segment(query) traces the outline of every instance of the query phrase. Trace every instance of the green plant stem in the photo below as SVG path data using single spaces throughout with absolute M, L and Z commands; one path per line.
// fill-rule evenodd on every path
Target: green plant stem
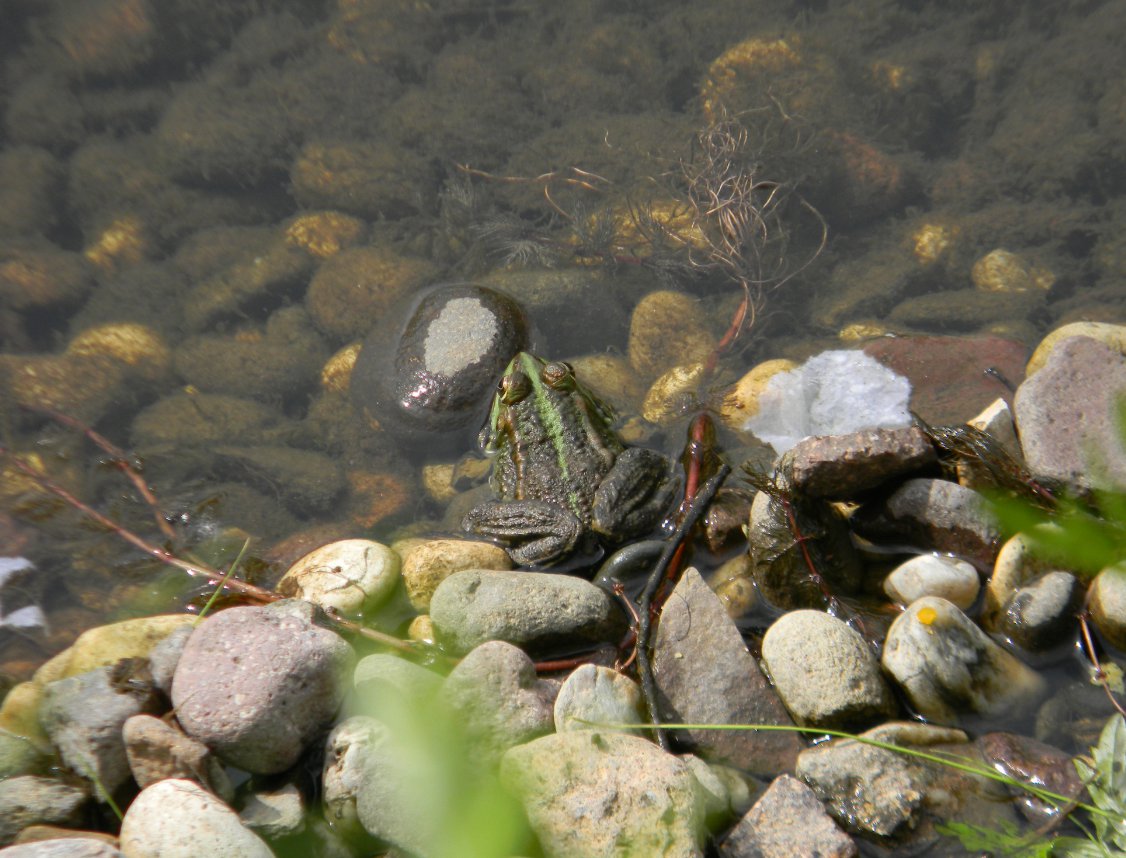
M 214 591 L 192 625 L 198 625 L 206 616 L 231 577 L 240 564 L 247 550 L 251 540 L 247 538 L 235 559 L 221 580 L 217 583 Z
M 1059 794 L 1021 781 L 974 762 L 968 758 L 955 755 L 941 755 L 837 730 L 789 725 L 751 724 L 705 724 L 665 723 L 660 726 L 666 730 L 742 730 L 791 732 L 848 739 L 864 744 L 945 766 L 952 769 L 985 778 L 1024 790 L 1035 797 L 1054 803 L 1069 805 L 1109 819 L 1116 819 L 1115 815 L 1095 806 L 1075 801 L 1074 797 Z M 636 730 L 650 729 L 649 725 L 593 722 L 573 719 L 594 727 Z

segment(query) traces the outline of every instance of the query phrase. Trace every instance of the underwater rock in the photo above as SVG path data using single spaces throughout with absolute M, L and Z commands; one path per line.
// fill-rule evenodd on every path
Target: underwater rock
M 319 329 L 337 341 L 346 341 L 364 337 L 404 296 L 413 295 L 435 278 L 438 268 L 426 259 L 401 255 L 388 247 L 376 245 L 346 249 L 325 260 L 313 275 L 305 295 L 305 306 Z
M 687 294 L 670 290 L 660 290 L 646 295 L 636 306 L 630 319 L 628 350 L 630 363 L 643 379 L 651 380 L 673 367 L 706 361 L 717 343 L 711 332 L 708 319 L 700 303 Z
M 468 285 L 451 285 L 430 290 L 404 312 L 387 313 L 368 337 L 351 373 L 350 394 L 353 402 L 367 419 L 408 444 L 439 446 L 464 442 L 465 430 L 485 418 L 486 403 L 506 365 L 516 353 L 529 346 L 529 330 L 523 311 L 511 298 L 496 291 Z
M 762 597 L 774 606 L 783 610 L 824 607 L 826 594 L 812 573 L 816 572 L 829 590 L 838 595 L 855 592 L 861 583 L 863 571 L 859 556 L 852 542 L 847 523 L 837 508 L 823 501 L 793 498 L 789 502 L 789 509 L 765 491 L 759 491 L 753 499 L 747 533 L 751 566 L 750 573 Z M 800 539 L 802 550 L 796 550 Z

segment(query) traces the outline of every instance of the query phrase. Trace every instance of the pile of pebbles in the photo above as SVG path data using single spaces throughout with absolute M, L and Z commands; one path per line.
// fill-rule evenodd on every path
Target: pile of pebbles
M 935 827 L 951 820 L 995 827 L 1042 824 L 1052 810 L 1008 795 L 994 782 L 845 737 L 817 743 L 788 731 L 675 730 L 671 752 L 648 738 L 639 683 L 612 664 L 630 620 L 610 592 L 575 576 L 512 569 L 504 550 L 483 542 L 412 539 L 394 549 L 364 539 L 329 543 L 294 564 L 278 589 L 292 597 L 266 606 L 234 607 L 206 617 L 160 616 L 91 629 L 7 696 L 0 712 L 0 839 L 10 856 L 199 854 L 446 855 L 474 831 L 502 855 L 584 856 L 630 854 L 749 856 L 811 854 L 846 856 L 873 849 L 961 854 Z M 748 549 L 708 582 L 694 567 L 685 570 L 663 608 L 652 649 L 659 718 L 665 723 L 795 725 L 960 756 L 1071 795 L 1082 789 L 1068 762 L 1112 711 L 1103 693 L 1072 668 L 1078 611 L 1085 602 L 1103 645 L 1126 650 L 1126 576 L 1110 567 L 1089 582 L 1032 554 L 1027 533 L 1005 540 L 984 499 L 989 473 L 973 460 L 942 471 L 943 452 L 919 426 L 808 438 L 784 455 L 750 506 Z M 1044 340 L 1010 406 L 1000 399 L 975 421 L 1032 481 L 1078 497 L 1126 485 L 1126 454 L 1113 416 L 1126 381 L 1126 329 L 1083 324 L 1058 330 Z M 357 652 L 324 614 L 358 615 L 402 585 L 417 613 L 410 635 L 442 644 L 427 657 Z M 580 665 L 537 672 L 537 663 L 565 648 L 594 653 Z M 125 808 L 118 838 L 95 833 L 112 798 Z

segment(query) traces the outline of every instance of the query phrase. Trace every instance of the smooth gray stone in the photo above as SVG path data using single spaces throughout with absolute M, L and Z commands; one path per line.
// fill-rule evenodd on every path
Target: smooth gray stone
M 439 584 L 431 600 L 430 615 L 440 639 L 456 653 L 465 653 L 490 640 L 502 640 L 520 647 L 533 654 L 545 654 L 560 646 L 566 646 L 572 651 L 583 644 L 620 641 L 626 627 L 624 615 L 610 595 L 588 581 L 567 575 L 522 571 L 466 570 L 452 574 Z
M 90 797 L 88 790 L 66 784 L 54 779 L 31 775 L 21 775 L 0 780 L 0 846 L 11 844 L 22 829 L 34 824 L 77 825 L 82 821 L 83 809 Z
M 551 732 L 553 727 L 553 709 L 556 687 L 551 683 L 538 679 L 533 661 L 517 647 L 500 641 L 492 641 L 480 645 L 463 658 L 451 672 L 441 690 L 440 701 L 451 710 L 455 722 L 461 725 L 474 758 L 482 764 L 495 764 L 508 748 Z
M 134 715 L 161 711 L 162 704 L 156 692 L 151 688 L 113 683 L 113 667 L 107 666 L 46 684 L 40 711 L 41 723 L 66 765 L 81 775 L 92 780 L 96 778 L 102 788 L 111 795 L 132 778 L 122 733 L 125 722 Z
M 873 651 L 859 634 L 842 621 L 821 611 L 801 610 L 785 614 L 771 625 L 762 642 L 763 661 L 774 683 L 774 688 L 792 715 L 800 724 L 838 729 L 853 729 L 866 726 L 896 714 L 897 705 L 891 690 L 881 674 L 879 664 Z

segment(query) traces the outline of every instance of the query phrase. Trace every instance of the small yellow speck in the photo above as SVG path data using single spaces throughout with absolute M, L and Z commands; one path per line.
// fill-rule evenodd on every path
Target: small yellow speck
M 925 625 L 930 625 L 934 622 L 938 615 L 936 609 L 929 607 L 924 607 L 919 610 L 916 615 L 919 622 Z

